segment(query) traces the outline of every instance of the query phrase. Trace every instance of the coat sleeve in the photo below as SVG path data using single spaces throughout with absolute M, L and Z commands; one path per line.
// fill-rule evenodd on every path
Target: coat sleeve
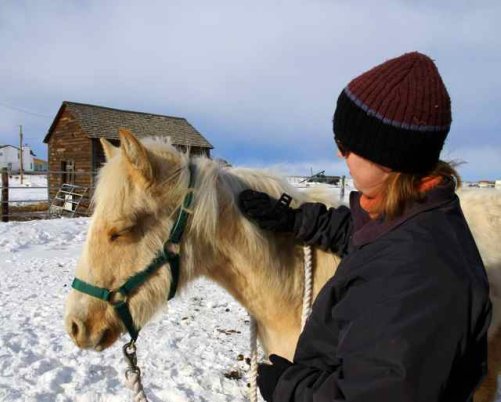
M 326 206 L 320 203 L 306 203 L 300 206 L 295 220 L 294 229 L 295 238 L 309 245 L 313 245 L 338 254 L 344 256 L 347 252 L 352 229 L 352 222 L 350 209 L 344 206 L 326 209 Z
M 467 314 L 468 307 L 462 300 L 459 292 L 450 291 L 435 280 L 409 273 L 401 273 L 389 278 L 372 281 L 355 281 L 349 285 L 343 298 L 332 306 L 332 288 L 321 292 L 299 342 L 303 347 L 295 353 L 294 363 L 280 378 L 274 393 L 273 402 L 427 402 L 440 400 L 440 393 L 446 386 L 453 362 L 462 359 L 459 339 L 467 338 L 462 314 Z M 478 342 L 485 342 L 485 337 L 480 337 Z M 321 360 L 316 359 L 321 354 Z

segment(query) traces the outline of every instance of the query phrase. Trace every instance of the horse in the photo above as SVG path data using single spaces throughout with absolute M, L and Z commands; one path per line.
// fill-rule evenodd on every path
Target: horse
M 126 302 L 135 328 L 142 328 L 165 303 L 175 281 L 181 290 L 197 277 L 205 277 L 226 289 L 256 320 L 258 338 L 266 354 L 274 353 L 292 360 L 301 329 L 301 312 L 304 287 L 303 266 L 303 249 L 291 235 L 271 233 L 261 230 L 242 215 L 237 205 L 239 192 L 248 188 L 266 192 L 277 199 L 284 191 L 293 197 L 292 208 L 305 202 L 318 201 L 334 206 L 333 197 L 326 194 L 303 192 L 289 185 L 285 179 L 261 170 L 228 167 L 205 156 L 190 156 L 189 150 L 182 153 L 167 141 L 152 139 L 139 141 L 130 131 L 120 129 L 120 146 L 116 147 L 106 140 L 101 140 L 106 160 L 99 173 L 93 199 L 93 212 L 83 250 L 76 267 L 75 277 L 101 289 L 118 289 L 130 278 L 144 270 L 164 247 L 180 209 L 187 209 L 189 214 L 183 238 L 178 245 L 170 245 L 178 251 L 180 268 L 178 279 L 169 267 L 153 270 L 142 284 L 127 295 Z M 499 310 L 501 293 L 497 291 L 501 284 L 501 197 L 489 199 L 487 209 L 480 200 L 465 192 L 462 205 L 488 271 L 494 305 L 494 317 L 490 332 L 489 375 L 486 386 L 476 393 L 476 402 L 492 402 L 496 389 L 496 377 L 501 368 L 501 314 Z M 65 328 L 77 347 L 101 351 L 111 346 L 127 328 L 111 304 L 85 293 L 72 289 L 68 295 L 65 310 Z M 340 261 L 339 256 L 314 248 L 313 253 L 313 300 L 334 272 Z M 189 193 L 194 195 L 190 207 L 181 206 Z

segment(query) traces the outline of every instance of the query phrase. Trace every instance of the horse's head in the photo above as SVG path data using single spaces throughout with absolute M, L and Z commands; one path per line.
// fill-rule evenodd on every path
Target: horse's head
M 85 244 L 76 269 L 76 278 L 94 287 L 113 291 L 119 288 L 130 278 L 148 266 L 162 248 L 173 222 L 173 216 L 187 191 L 189 179 L 188 156 L 177 151 L 168 143 L 150 148 L 141 143 L 129 132 L 120 130 L 121 145 L 118 149 L 105 140 L 102 141 L 107 162 L 100 172 L 94 195 L 94 210 Z M 67 332 L 79 347 L 101 350 L 113 344 L 126 328 L 111 304 L 83 292 L 73 289 L 67 299 L 65 321 Z M 151 274 L 143 284 L 127 295 L 127 303 L 136 328 L 142 327 L 167 299 L 172 277 L 169 269 L 161 268 Z M 112 292 L 111 298 L 123 299 L 121 295 Z M 115 302 L 122 300 L 109 300 Z

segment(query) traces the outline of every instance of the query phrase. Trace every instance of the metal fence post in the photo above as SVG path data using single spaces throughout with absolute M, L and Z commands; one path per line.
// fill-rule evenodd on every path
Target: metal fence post
M 3 169 L 2 167 L 2 182 L 1 201 L 2 207 L 1 205 L 2 213 L 2 222 L 8 222 L 9 220 L 9 179 L 8 169 L 4 167 Z

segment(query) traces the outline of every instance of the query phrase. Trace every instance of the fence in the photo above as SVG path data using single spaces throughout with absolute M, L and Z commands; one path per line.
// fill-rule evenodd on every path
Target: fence
M 1 175 L 2 179 L 1 198 L 1 218 L 3 222 L 24 220 L 45 219 L 66 216 L 86 216 L 90 215 L 89 207 L 97 172 L 67 171 L 56 171 L 23 173 L 24 179 L 31 185 L 28 186 L 20 181 L 20 175 L 9 172 L 3 167 Z M 290 183 L 298 187 L 304 187 L 315 186 L 317 182 L 307 182 L 312 177 L 292 176 L 288 178 Z M 339 176 L 337 184 L 340 188 L 340 200 L 344 199 L 346 181 L 344 176 Z M 85 194 L 79 194 L 85 189 Z M 70 186 L 68 190 L 64 185 Z
M 60 171 L 36 172 L 24 173 L 22 183 L 20 174 L 9 173 L 7 169 L 3 168 L 1 174 L 2 183 L 1 196 L 1 216 L 2 222 L 54 218 L 64 216 L 88 216 L 90 200 L 94 187 L 96 172 L 74 172 Z M 81 191 L 64 191 L 64 183 Z M 73 183 L 88 183 L 88 185 L 77 185 Z M 85 189 L 84 195 L 79 193 Z
M 340 193 L 339 197 L 342 202 L 345 196 L 346 186 L 347 188 L 346 176 L 324 176 L 323 171 L 318 174 L 310 176 L 287 176 L 287 181 L 294 186 L 298 188 L 305 188 L 314 187 L 318 185 L 327 184 L 331 184 L 340 187 Z

